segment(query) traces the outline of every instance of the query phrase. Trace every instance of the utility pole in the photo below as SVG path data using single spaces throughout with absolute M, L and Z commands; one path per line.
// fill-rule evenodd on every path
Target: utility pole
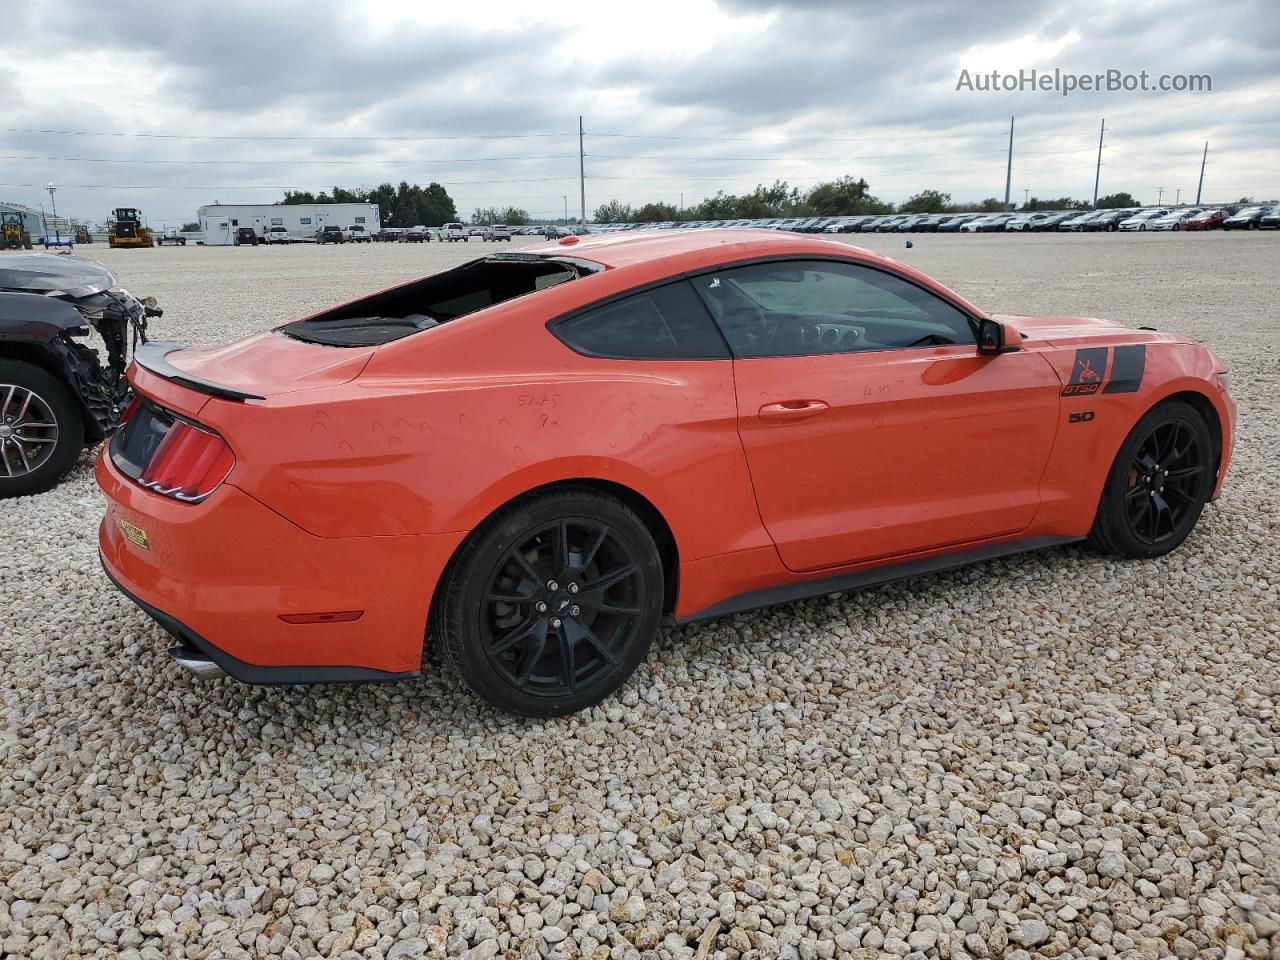
M 1180 205 L 1180 198 L 1181 188 L 1177 188 L 1176 195 L 1175 205 Z
M 1157 207 L 1162 204 L 1162 198 L 1164 187 L 1160 186 L 1158 189 Z
M 1008 153 L 1005 196 L 1004 200 L 1003 211 L 1010 211 L 1010 196 L 1012 157 L 1013 147 L 1014 119 L 1011 115 L 1008 151 Z
M 1097 209 L 1097 203 L 1100 175 L 1100 170 L 1102 155 L 1103 143 L 1103 139 L 1105 132 L 1105 118 L 1103 118 L 1101 125 L 1097 161 L 1095 172 L 1095 183 L 1092 208 Z
M 579 148 L 580 170 L 580 189 L 581 213 L 580 226 L 585 226 L 586 220 L 585 185 L 585 168 L 583 142 L 583 126 L 582 117 L 580 114 L 579 121 Z
M 1024 188 L 1024 210 L 1029 202 L 1029 188 Z
M 680 201 L 679 210 L 682 214 L 683 210 L 683 191 L 680 194 Z
M 567 226 L 568 219 L 567 206 L 567 195 L 563 195 L 564 205 L 564 222 Z
M 1196 205 L 1199 206 L 1201 202 L 1201 195 L 1203 183 L 1205 167 L 1205 163 L 1207 159 L 1208 142 L 1206 140 L 1202 156 L 1202 162 L 1199 181 L 1197 189 L 1196 201 Z

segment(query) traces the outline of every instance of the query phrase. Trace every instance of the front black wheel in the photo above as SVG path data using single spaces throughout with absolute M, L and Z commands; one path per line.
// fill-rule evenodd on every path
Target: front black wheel
M 660 624 L 664 584 L 661 560 L 652 536 L 638 516 L 620 501 L 591 489 L 576 488 L 531 495 L 516 502 L 476 530 L 447 570 L 431 612 L 431 637 L 448 665 L 483 699 L 506 712 L 535 717 L 565 715 L 599 702 L 621 686 L 647 654 Z
M 54 486 L 73 466 L 83 448 L 84 424 L 75 400 L 66 386 L 43 369 L 25 362 L 0 359 L 0 499 L 40 493 Z
M 1135 558 L 1153 558 L 1172 551 L 1186 539 L 1198 520 L 1216 481 L 1212 438 L 1203 416 L 1187 403 L 1174 401 L 1162 404 L 1146 414 L 1132 430 L 1120 450 L 1108 476 L 1090 537 L 1092 544 L 1105 551 Z

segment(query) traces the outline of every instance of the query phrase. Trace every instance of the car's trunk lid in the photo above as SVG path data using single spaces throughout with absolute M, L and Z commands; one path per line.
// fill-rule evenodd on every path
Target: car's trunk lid
M 343 384 L 355 379 L 364 368 L 375 347 L 336 349 L 269 332 L 255 335 L 228 346 L 209 348 L 194 348 L 171 342 L 149 342 L 135 356 L 138 365 L 157 377 L 174 382 L 197 392 L 230 400 L 251 401 L 321 387 Z

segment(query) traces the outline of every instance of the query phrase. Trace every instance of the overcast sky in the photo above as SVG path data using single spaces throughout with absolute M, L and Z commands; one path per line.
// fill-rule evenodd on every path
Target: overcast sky
M 100 220 L 113 206 L 140 206 L 153 224 L 190 221 L 201 203 L 277 201 L 284 190 L 440 180 L 466 216 L 477 206 L 514 204 L 550 216 L 578 206 L 578 115 L 584 116 L 588 212 L 611 198 L 692 203 L 715 191 L 740 192 L 779 178 L 803 187 L 847 173 L 867 178 L 875 195 L 896 202 L 925 187 L 950 192 L 956 201 L 1003 195 L 1009 118 L 1016 114 L 1012 194 L 1091 198 L 1100 120 L 1108 121 L 1100 192 L 1128 190 L 1142 200 L 1194 199 L 1203 143 L 1210 141 L 1205 200 L 1280 196 L 1280 4 L 1261 0 L 1063 3 L 1057 0 L 877 4 L 814 0 L 648 0 L 643 4 L 432 3 L 343 0 L 196 3 L 78 0 L 38 3 L 0 0 L 0 198 L 38 205 L 53 180 L 59 213 Z M 1212 92 L 987 92 L 956 90 L 960 75 L 1029 69 L 1089 73 L 1210 74 Z

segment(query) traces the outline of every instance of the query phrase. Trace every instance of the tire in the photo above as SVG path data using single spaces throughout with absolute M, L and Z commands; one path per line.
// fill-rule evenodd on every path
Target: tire
M 1197 523 L 1215 483 L 1212 437 L 1205 419 L 1195 408 L 1181 401 L 1169 401 L 1156 406 L 1138 421 L 1121 447 L 1108 474 L 1088 541 L 1102 551 L 1132 558 L 1146 559 L 1161 556 L 1180 546 Z
M 55 486 L 74 465 L 84 447 L 84 425 L 78 404 L 66 385 L 41 368 L 26 362 L 0 359 L 0 433 L 5 434 L 0 445 L 0 499 L 41 493 Z M 53 423 L 53 428 L 28 426 L 34 423 Z M 15 437 L 27 437 L 30 442 L 20 443 Z
M 617 690 L 646 656 L 659 627 L 664 589 L 662 563 L 650 531 L 630 508 L 611 497 L 585 487 L 531 494 L 513 502 L 474 531 L 449 566 L 437 590 L 429 620 L 429 638 L 446 663 L 482 699 L 501 710 L 528 717 L 564 716 L 599 702 Z M 593 589 L 590 584 L 611 581 Z

